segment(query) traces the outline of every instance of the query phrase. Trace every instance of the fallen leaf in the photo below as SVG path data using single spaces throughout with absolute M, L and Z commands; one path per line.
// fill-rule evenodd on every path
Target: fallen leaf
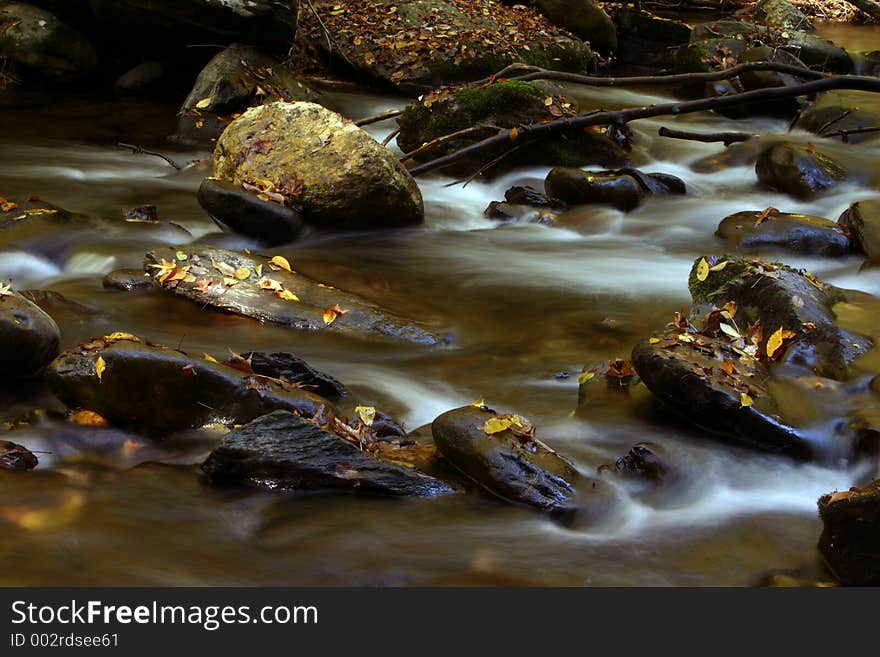
M 487 434 L 490 435 L 502 432 L 509 429 L 511 427 L 512 423 L 510 419 L 501 417 L 493 417 L 486 420 L 482 427 L 483 431 Z
M 724 261 L 720 262 L 715 265 L 710 267 L 709 271 L 713 272 L 717 272 L 721 271 L 726 268 L 730 261 Z
M 796 336 L 796 333 L 781 327 L 768 338 L 765 350 L 767 357 L 771 359 L 775 357 L 780 348 L 783 346 L 784 340 L 789 339 Z
M 210 106 L 212 102 L 212 97 L 207 97 L 198 101 L 195 106 L 198 109 L 204 109 Z
M 268 278 L 263 278 L 265 279 L 260 280 L 259 285 L 261 289 L 273 291 L 283 291 L 283 285 L 280 281 Z
M 290 265 L 288 260 L 282 256 L 274 256 L 269 260 L 270 267 L 274 270 L 283 269 L 288 272 L 292 273 L 291 265 Z
M 207 361 L 213 363 L 218 363 L 219 361 L 211 355 L 207 353 L 203 353 L 203 358 Z
M 140 338 L 130 333 L 124 332 L 115 332 L 108 335 L 103 338 L 106 343 L 111 344 L 116 342 L 123 341 L 141 342 Z
M 7 296 L 15 296 L 11 289 L 11 283 L 4 285 L 0 282 L 0 298 Z
M 100 382 L 102 381 L 102 377 L 104 372 L 106 368 L 106 364 L 104 360 L 100 355 L 95 362 L 95 369 L 96 375 Z
M 594 378 L 596 374 L 596 370 L 588 370 L 581 373 L 578 378 L 578 384 L 582 386 Z
M 32 469 L 38 465 L 38 459 L 32 452 L 25 447 L 9 441 L 0 440 L 0 469 L 20 471 Z
M 369 406 L 358 406 L 354 409 L 363 424 L 367 426 L 372 426 L 376 415 L 376 408 Z
M 249 278 L 251 274 L 251 269 L 244 267 L 239 267 L 235 272 L 234 277 L 238 280 L 245 280 Z
M 480 409 L 482 409 L 486 407 L 485 401 L 481 398 L 477 400 L 476 400 L 469 405 L 471 406 Z
M 515 141 L 518 137 L 518 129 L 514 127 L 510 130 L 509 134 L 509 138 L 511 141 Z
M 332 307 L 324 310 L 323 316 L 323 320 L 326 325 L 330 325 L 340 316 L 345 314 L 349 312 L 349 310 L 341 308 L 338 303 Z
M 288 301 L 300 301 L 299 297 L 295 294 L 288 290 L 282 290 L 277 292 L 277 296 L 282 299 Z
M 236 269 L 230 265 L 221 261 L 219 262 L 212 259 L 212 264 L 214 268 L 221 272 L 224 276 L 229 277 L 234 277 L 235 275 Z
M 749 407 L 753 405 L 753 400 L 746 392 L 741 393 L 740 401 L 741 407 Z
M 706 280 L 710 272 L 710 268 L 708 263 L 705 258 L 701 258 L 697 266 L 696 272 L 696 276 L 698 281 L 702 282 Z
M 108 421 L 99 414 L 89 410 L 79 410 L 72 414 L 69 419 L 73 423 L 82 426 L 101 427 L 108 426 Z

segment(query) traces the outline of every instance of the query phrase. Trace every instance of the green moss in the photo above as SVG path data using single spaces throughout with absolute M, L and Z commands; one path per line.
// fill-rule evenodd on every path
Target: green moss
M 512 107 L 527 105 L 532 100 L 542 101 L 545 95 L 534 85 L 528 82 L 514 81 L 506 81 L 479 88 L 466 88 L 459 91 L 455 94 L 455 99 L 469 111 L 476 115 L 486 116 L 507 111 Z

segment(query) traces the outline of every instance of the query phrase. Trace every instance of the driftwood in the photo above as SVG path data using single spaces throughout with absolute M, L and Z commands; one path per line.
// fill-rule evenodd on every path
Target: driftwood
M 410 174 L 419 175 L 448 166 L 465 157 L 502 145 L 523 144 L 547 135 L 599 125 L 623 125 L 631 121 L 658 116 L 671 116 L 727 108 L 742 104 L 809 95 L 829 90 L 840 89 L 880 92 L 880 78 L 861 76 L 822 76 L 822 78 L 791 86 L 768 88 L 731 95 L 691 101 L 685 101 L 612 111 L 598 111 L 579 116 L 500 130 L 494 135 L 468 146 L 410 169 Z
M 755 136 L 749 133 L 735 132 L 706 133 L 690 132 L 670 129 L 665 127 L 660 127 L 658 131 L 659 136 L 677 139 L 694 141 L 706 143 L 721 142 L 726 146 L 735 143 L 747 141 Z

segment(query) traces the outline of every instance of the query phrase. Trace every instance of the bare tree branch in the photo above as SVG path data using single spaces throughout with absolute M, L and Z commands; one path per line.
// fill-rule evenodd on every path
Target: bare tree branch
M 755 135 L 749 133 L 735 132 L 705 133 L 690 132 L 670 129 L 665 127 L 660 127 L 658 131 L 659 136 L 707 143 L 722 142 L 726 147 L 733 143 L 742 142 L 752 139 Z

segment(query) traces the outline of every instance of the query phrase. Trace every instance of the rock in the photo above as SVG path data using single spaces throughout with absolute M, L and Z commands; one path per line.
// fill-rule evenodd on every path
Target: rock
M 634 367 L 650 391 L 697 426 L 753 446 L 798 457 L 833 462 L 855 458 L 864 447 L 864 431 L 857 421 L 864 406 L 872 403 L 859 378 L 853 379 L 852 363 L 874 346 L 871 339 L 839 327 L 833 308 L 848 297 L 843 291 L 822 283 L 803 272 L 778 264 L 727 256 L 699 258 L 688 281 L 694 302 L 688 319 L 677 317 L 667 330 L 636 345 L 632 355 Z
M 617 58 L 622 64 L 658 71 L 673 67 L 675 48 L 689 42 L 691 28 L 683 23 L 654 15 L 646 11 L 632 6 L 622 5 L 615 7 L 613 18 L 617 28 L 618 43 Z
M 114 87 L 117 92 L 124 95 L 139 95 L 150 94 L 159 90 L 165 78 L 165 65 L 159 60 L 149 60 L 136 66 L 120 76 L 115 82 Z
M 798 198 L 807 198 L 819 192 L 834 186 L 847 178 L 848 174 L 844 167 L 828 155 L 814 148 L 782 143 L 766 149 L 758 158 L 755 168 L 758 179 L 764 185 Z
M 845 231 L 836 223 L 824 218 L 805 215 L 775 212 L 746 211 L 733 214 L 723 219 L 719 225 L 716 235 L 729 242 L 739 250 L 748 251 L 752 250 L 783 249 L 802 254 L 826 256 L 839 256 L 852 252 L 852 245 Z
M 548 174 L 545 180 L 545 188 L 547 195 L 572 205 L 585 204 L 598 204 L 609 205 L 622 211 L 627 212 L 639 206 L 647 196 L 654 194 L 685 194 L 685 185 L 680 179 L 664 174 L 646 174 L 634 169 L 623 169 L 616 171 L 587 171 L 566 167 L 555 167 Z
M 398 119 L 400 132 L 397 138 L 398 146 L 405 152 L 412 152 L 424 144 L 440 137 L 482 124 L 507 128 L 512 128 L 575 114 L 572 104 L 560 95 L 561 90 L 557 87 L 540 83 L 506 81 L 478 88 L 466 88 L 442 95 L 435 100 L 416 102 L 409 105 Z M 454 175 L 470 175 L 501 155 L 505 156 L 484 173 L 495 175 L 518 166 L 544 164 L 548 165 L 596 163 L 607 168 L 628 165 L 627 153 L 616 143 L 604 135 L 589 131 L 580 131 L 563 136 L 547 137 L 508 153 L 510 146 L 504 145 L 463 158 L 443 170 Z M 480 141 L 495 131 L 494 127 L 486 131 L 448 140 L 413 158 L 417 161 L 431 160 Z M 546 98 L 552 98 L 552 105 L 546 105 Z
M 855 586 L 880 586 L 880 517 L 880 479 L 864 488 L 857 488 L 825 495 L 818 499 L 819 513 L 823 523 L 823 529 L 819 542 L 819 549 L 828 567 L 841 584 Z
M 615 461 L 614 470 L 621 476 L 627 478 L 645 479 L 651 482 L 658 482 L 670 476 L 674 471 L 663 449 L 657 444 L 646 442 L 636 443 L 624 456 Z
M 880 266 L 880 200 L 871 199 L 854 203 L 839 217 L 838 223 L 843 230 L 867 257 L 865 262 L 867 266 Z
M 0 59 L 7 59 L 14 65 L 19 76 L 29 79 L 58 83 L 73 83 L 88 77 L 95 72 L 98 62 L 97 54 L 85 37 L 76 30 L 62 22 L 53 14 L 24 3 L 10 2 L 0 7 Z
M 505 191 L 505 202 L 513 204 L 521 204 L 539 207 L 544 207 L 558 209 L 566 209 L 568 205 L 558 199 L 550 197 L 534 188 L 529 186 L 514 186 Z
M 796 30 L 813 31 L 815 27 L 804 14 L 786 0 L 759 0 L 755 6 L 753 18 L 757 23 Z
M 384 310 L 360 297 L 306 277 L 302 274 L 284 271 L 265 257 L 237 253 L 202 245 L 190 245 L 185 247 L 165 247 L 148 253 L 145 260 L 145 269 L 163 288 L 199 304 L 266 321 L 282 324 L 299 330 L 338 332 L 362 338 L 381 338 L 426 345 L 437 345 L 446 340 L 414 323 Z
M 378 0 L 360 3 L 351 9 L 336 10 L 337 0 L 313 0 L 312 4 L 323 19 L 322 26 L 311 11 L 300 12 L 300 32 L 316 50 L 339 59 L 369 82 L 398 87 L 414 96 L 450 83 L 475 80 L 487 77 L 511 64 L 520 62 L 558 70 L 584 72 L 595 67 L 596 56 L 584 42 L 562 29 L 556 27 L 533 9 L 521 3 L 516 7 L 508 7 L 495 0 L 485 0 L 480 9 L 458 0 Z M 402 58 L 397 46 L 407 44 L 406 57 Z M 325 28 L 333 35 L 333 43 L 328 43 Z M 404 40 L 388 38 L 399 34 Z
M 506 223 L 533 223 L 551 226 L 554 225 L 558 216 L 556 212 L 540 208 L 524 205 L 493 201 L 489 205 L 483 213 L 487 218 L 499 220 Z
M 103 287 L 107 289 L 117 289 L 128 292 L 140 289 L 150 289 L 154 288 L 154 284 L 151 278 L 145 275 L 144 270 L 132 269 L 121 269 L 112 271 L 105 276 L 102 282 Z
M 759 29 L 755 24 L 746 22 L 726 19 L 712 21 L 695 25 L 691 28 L 690 42 L 698 42 L 710 39 L 736 39 L 743 36 L 740 40 L 745 41 L 745 37 L 749 37 L 755 34 Z
M 267 197 L 263 199 L 256 193 L 250 192 L 235 183 L 205 178 L 198 191 L 198 200 L 202 208 L 217 221 L 238 233 L 259 239 L 267 245 L 276 245 L 296 240 L 306 229 L 301 213 Z
M 37 457 L 29 450 L 24 446 L 5 440 L 0 440 L 0 471 L 23 471 L 35 468 L 39 462 Z
M 738 76 L 745 91 L 750 91 L 766 88 L 785 87 L 800 84 L 801 80 L 791 75 L 770 71 L 750 71 Z M 737 63 L 770 62 L 806 68 L 805 64 L 789 52 L 766 46 L 756 46 L 747 49 L 739 55 Z M 754 114 L 759 115 L 761 110 L 766 114 L 782 116 L 793 116 L 801 107 L 800 99 L 792 97 L 754 103 Z
M 179 143 L 192 144 L 208 144 L 215 140 L 232 119 L 231 115 L 242 112 L 249 107 L 276 101 L 287 101 L 313 100 L 317 95 L 298 80 L 291 69 L 278 59 L 253 47 L 234 44 L 213 57 L 199 74 L 193 87 L 180 109 L 178 129 L 172 140 Z M 205 115 L 214 115 L 218 120 L 206 121 Z
M 590 0 L 536 0 L 536 4 L 540 11 L 552 22 L 556 25 L 564 28 L 588 42 L 592 48 L 604 54 L 614 53 L 617 49 L 617 33 L 615 24 L 604 11 Z
M 357 445 L 290 412 L 277 411 L 258 418 L 246 425 L 228 433 L 202 466 L 213 482 L 241 483 L 271 490 L 295 491 L 306 490 L 342 490 L 359 493 L 432 497 L 455 492 L 451 486 L 417 470 L 362 450 Z
M 0 360 L 3 364 L 4 377 L 14 379 L 25 378 L 38 375 L 59 353 L 60 333 L 55 321 L 46 313 L 28 299 L 0 284 Z
M 288 383 L 293 384 L 336 403 L 351 395 L 345 385 L 333 377 L 312 367 L 303 360 L 291 354 L 283 352 L 268 353 L 256 352 L 242 354 L 243 358 L 250 362 L 254 372 L 260 375 L 282 380 Z
M 274 410 L 287 410 L 311 418 L 323 410 L 332 411 L 332 403 L 307 391 L 287 387 L 222 363 L 192 357 L 180 351 L 147 343 L 127 334 L 117 334 L 96 340 L 61 354 L 49 367 L 48 380 L 58 398 L 71 408 L 83 408 L 97 413 L 116 426 L 133 429 L 160 438 L 170 432 L 199 427 L 209 423 L 242 424 Z
M 867 95 L 857 92 L 853 93 L 827 92 L 820 95 L 819 99 L 803 112 L 797 120 L 796 127 L 823 136 L 839 132 L 853 131 L 880 126 L 880 112 L 870 107 L 863 107 L 862 103 L 868 101 Z M 845 141 L 856 144 L 880 137 L 880 131 L 846 134 Z M 839 139 L 844 139 L 844 135 L 837 135 Z
M 383 147 L 364 131 L 337 114 L 314 103 L 300 102 L 292 103 L 277 102 L 249 109 L 229 125 L 218 141 L 214 154 L 214 177 L 240 185 L 259 183 L 264 190 L 279 194 L 291 205 L 301 205 L 305 219 L 316 226 L 355 229 L 406 226 L 421 223 L 424 217 L 422 197 L 416 182 L 392 153 Z
M 791 33 L 787 43 L 782 48 L 794 55 L 810 68 L 830 73 L 849 74 L 854 71 L 854 62 L 845 49 L 839 47 L 832 42 L 801 31 Z
M 715 71 L 719 66 L 719 62 L 727 61 L 732 64 L 748 47 L 747 43 L 743 40 L 732 37 L 726 38 L 711 37 L 695 41 L 692 36 L 690 42 L 679 47 L 675 50 L 673 66 L 677 73 L 701 73 Z M 680 93 L 688 97 L 701 98 L 705 97 L 706 84 L 700 82 L 684 83 L 679 88 Z M 717 92 L 714 88 L 710 88 L 712 95 L 725 95 Z
M 461 472 L 489 492 L 506 501 L 535 507 L 541 510 L 568 516 L 576 509 L 586 509 L 581 512 L 597 518 L 606 513 L 608 492 L 600 481 L 582 478 L 572 465 L 534 436 L 534 427 L 518 416 L 501 416 L 486 407 L 469 406 L 445 412 L 433 421 L 432 430 L 434 441 L 442 456 Z M 485 431 L 487 421 L 497 424 L 492 434 Z M 519 423 L 502 430 L 504 423 Z

